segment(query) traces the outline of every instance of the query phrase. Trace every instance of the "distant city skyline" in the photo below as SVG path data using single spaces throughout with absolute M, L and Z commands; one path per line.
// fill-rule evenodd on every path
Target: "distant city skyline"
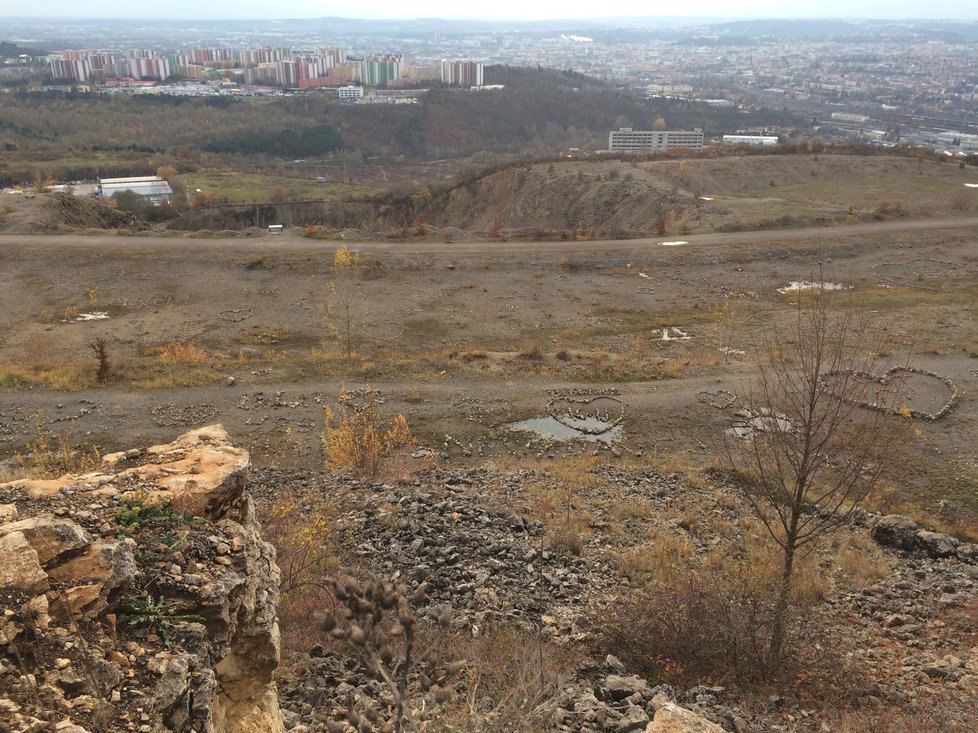
M 470 20 L 505 20 L 590 19 L 620 17 L 673 17 L 739 19 L 754 18 L 774 18 L 797 19 L 832 18 L 905 19 L 909 18 L 978 20 L 978 3 L 973 0 L 934 0 L 926 4 L 915 0 L 823 0 L 814 8 L 802 4 L 786 11 L 783 0 L 756 0 L 742 5 L 726 0 L 704 0 L 679 7 L 672 3 L 643 0 L 620 0 L 611 7 L 598 3 L 575 0 L 537 3 L 530 6 L 519 0 L 498 0 L 460 12 L 457 3 L 440 0 L 417 4 L 380 0 L 367 4 L 346 0 L 289 0 L 272 4 L 264 0 L 212 0 L 205 4 L 196 0 L 170 0 L 164 5 L 140 6 L 124 0 L 98 0 L 93 3 L 31 5 L 11 0 L 0 0 L 0 17 L 35 17 L 87 19 L 184 19 L 188 20 L 316 18 L 333 16 L 358 19 L 404 19 L 427 18 Z

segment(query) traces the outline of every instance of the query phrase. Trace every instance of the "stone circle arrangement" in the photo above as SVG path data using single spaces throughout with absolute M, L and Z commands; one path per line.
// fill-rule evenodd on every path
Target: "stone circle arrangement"
M 927 280 L 953 276 L 954 262 L 932 258 L 915 258 L 905 262 L 883 262 L 875 264 L 872 269 L 877 279 L 880 284 L 912 287 L 927 290 L 940 290 L 940 287 L 935 287 L 924 284 Z M 938 269 L 935 265 L 944 266 L 946 269 Z
M 241 322 L 251 317 L 254 313 L 253 309 L 247 308 L 243 309 L 233 309 L 221 311 L 218 315 L 222 320 L 233 322 Z

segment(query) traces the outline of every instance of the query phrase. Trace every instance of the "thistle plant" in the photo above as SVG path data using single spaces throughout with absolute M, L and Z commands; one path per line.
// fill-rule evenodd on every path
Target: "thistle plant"
M 357 657 L 369 674 L 385 685 L 393 701 L 384 712 L 372 701 L 362 698 L 348 710 L 346 721 L 331 721 L 328 726 L 329 733 L 348 733 L 352 731 L 380 731 L 384 733 L 399 733 L 417 730 L 417 709 L 444 703 L 453 696 L 455 679 L 467 663 L 463 660 L 443 662 L 438 651 L 453 620 L 450 606 L 432 606 L 427 614 L 437 631 L 435 640 L 424 652 L 418 648 L 419 618 L 410 607 L 407 591 L 400 583 L 375 580 L 363 583 L 350 578 L 333 581 L 333 593 L 339 604 L 338 611 L 321 618 L 320 628 L 345 644 Z M 423 584 L 409 597 L 412 603 L 419 606 L 428 600 Z

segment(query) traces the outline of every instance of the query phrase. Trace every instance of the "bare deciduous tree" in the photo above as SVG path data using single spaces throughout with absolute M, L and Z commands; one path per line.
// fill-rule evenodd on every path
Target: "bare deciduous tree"
M 331 280 L 329 284 L 330 295 L 327 310 L 328 327 L 343 343 L 346 356 L 351 356 L 354 351 L 355 330 L 363 325 L 361 321 L 365 305 L 361 291 L 360 255 L 351 251 L 342 244 L 336 251 L 331 271 Z
M 812 289 L 800 293 L 790 326 L 765 330 L 755 344 L 756 368 L 745 393 L 749 424 L 743 435 L 724 439 L 727 463 L 740 475 L 747 501 L 781 551 L 783 562 L 775 602 L 767 659 L 769 672 L 779 667 L 789 621 L 793 575 L 796 561 L 823 535 L 842 525 L 877 487 L 894 454 L 900 437 L 907 433 L 908 422 L 883 411 L 857 407 L 860 402 L 900 409 L 900 392 L 879 382 L 883 331 L 857 315 L 851 302 L 839 303 L 847 295 L 832 293 L 821 283 Z

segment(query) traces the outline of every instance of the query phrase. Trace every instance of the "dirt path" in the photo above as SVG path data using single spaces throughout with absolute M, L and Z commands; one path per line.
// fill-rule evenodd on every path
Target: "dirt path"
M 365 254 L 380 255 L 424 255 L 483 256 L 491 254 L 557 254 L 561 253 L 638 252 L 660 247 L 665 243 L 683 241 L 686 248 L 704 245 L 717 246 L 785 241 L 808 241 L 812 243 L 885 234 L 909 234 L 942 230 L 978 229 L 978 217 L 942 217 L 934 219 L 897 219 L 839 226 L 740 232 L 721 232 L 623 240 L 598 240 L 558 242 L 482 242 L 350 241 L 347 245 Z M 152 249 L 235 252 L 332 252 L 339 242 L 310 240 L 296 234 L 287 233 L 258 239 L 204 239 L 157 236 L 152 237 L 44 235 L 5 235 L 0 238 L 0 249 L 23 247 L 56 247 L 148 250 Z

